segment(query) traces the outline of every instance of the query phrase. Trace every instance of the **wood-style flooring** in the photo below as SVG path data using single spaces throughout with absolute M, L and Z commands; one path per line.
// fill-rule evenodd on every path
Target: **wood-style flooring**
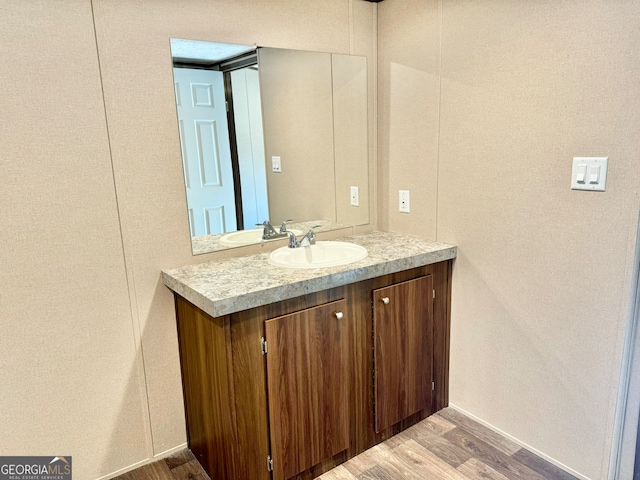
M 382 443 L 351 459 L 321 476 L 320 480 L 395 480 L 399 479 L 424 480 L 577 480 L 575 477 L 455 410 L 448 407 Z M 188 450 L 120 476 L 114 480 L 217 480 L 209 478 L 191 452 Z
M 196 458 L 190 450 L 185 450 L 172 456 L 137 469 L 116 477 L 111 480 L 211 480 Z
M 510 480 L 515 479 L 538 480 L 578 480 L 570 474 L 451 408 L 446 408 L 382 443 L 364 452 L 321 476 L 320 480 L 389 480 L 393 479 L 438 480 Z

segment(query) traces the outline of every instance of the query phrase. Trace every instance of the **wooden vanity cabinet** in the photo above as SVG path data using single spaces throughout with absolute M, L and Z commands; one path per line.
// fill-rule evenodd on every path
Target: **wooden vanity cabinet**
M 433 280 L 431 276 L 425 276 L 373 291 L 375 424 L 375 431 L 380 432 L 421 411 L 431 409 L 432 404 L 433 334 Z
M 215 318 L 211 317 L 176 294 L 176 308 L 189 446 L 212 479 L 311 479 L 419 421 L 447 405 L 450 278 L 451 261 L 444 261 Z M 394 383 L 386 384 L 408 361 L 414 374 L 402 377 L 402 396 L 413 397 L 411 402 L 400 401 Z M 410 323 L 390 322 L 397 313 L 376 313 L 377 297 L 389 297 L 391 306 Z M 263 354 L 263 337 L 266 341 L 266 354 Z M 272 459 L 272 472 L 267 460 Z
M 270 435 L 273 464 L 273 477 L 277 479 L 290 478 L 347 449 L 349 445 L 348 391 L 345 387 L 348 383 L 349 362 L 351 358 L 348 319 L 345 315 L 346 303 L 344 299 L 265 321 L 265 329 L 268 352 L 266 356 Z

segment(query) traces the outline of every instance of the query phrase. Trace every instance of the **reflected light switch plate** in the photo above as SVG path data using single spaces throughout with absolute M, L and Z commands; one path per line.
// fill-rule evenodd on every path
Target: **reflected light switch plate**
M 272 171 L 276 173 L 280 173 L 282 172 L 281 165 L 281 157 L 279 156 L 272 156 Z
M 608 157 L 573 157 L 573 163 L 571 185 L 571 189 L 576 190 L 605 191 L 606 185 L 607 170 L 608 164 Z

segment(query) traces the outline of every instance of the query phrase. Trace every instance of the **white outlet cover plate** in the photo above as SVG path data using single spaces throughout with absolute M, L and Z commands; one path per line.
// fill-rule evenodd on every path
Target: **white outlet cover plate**
M 272 156 L 272 171 L 276 173 L 280 173 L 282 172 L 281 167 L 281 157 L 279 156 Z
M 356 186 L 351 186 L 350 189 L 350 204 L 353 206 L 359 206 L 359 188 Z
M 410 192 L 407 190 L 400 190 L 399 193 L 399 212 L 404 213 L 410 213 Z
M 608 157 L 574 157 L 573 161 L 571 183 L 571 189 L 576 190 L 599 191 L 605 191 L 606 185 L 608 161 Z M 591 174 L 598 170 L 597 181 L 592 181 Z M 584 178 L 581 178 L 581 172 Z

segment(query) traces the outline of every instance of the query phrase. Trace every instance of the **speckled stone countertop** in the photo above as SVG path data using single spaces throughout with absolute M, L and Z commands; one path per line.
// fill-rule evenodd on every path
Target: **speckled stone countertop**
M 289 269 L 272 266 L 267 261 L 269 253 L 231 258 L 178 268 L 162 270 L 163 284 L 213 317 L 217 317 L 259 306 L 380 276 L 455 258 L 457 253 L 457 247 L 398 234 L 374 231 L 338 239 L 364 246 L 369 252 L 365 259 L 351 264 L 328 268 L 306 269 Z

